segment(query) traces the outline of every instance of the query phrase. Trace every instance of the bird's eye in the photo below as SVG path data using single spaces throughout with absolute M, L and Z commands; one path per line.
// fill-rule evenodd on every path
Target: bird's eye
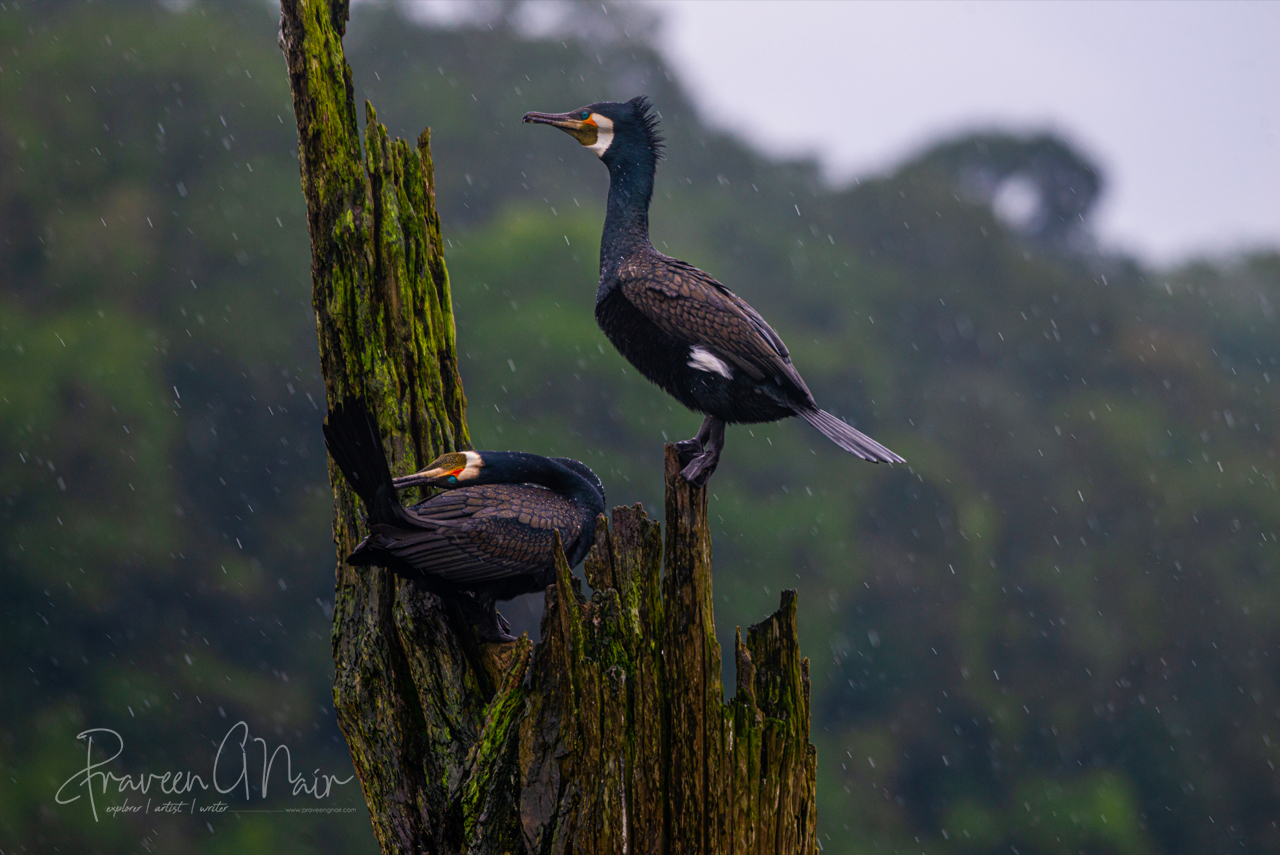
M 590 112 L 584 109 L 580 114 L 580 119 L 585 120 L 589 118 Z
M 456 484 L 458 480 L 457 476 L 453 475 L 449 475 L 445 480 L 450 484 Z

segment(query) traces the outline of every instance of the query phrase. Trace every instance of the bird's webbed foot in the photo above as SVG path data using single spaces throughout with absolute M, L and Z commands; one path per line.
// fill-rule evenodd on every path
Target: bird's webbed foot
M 696 440 L 703 444 L 703 450 L 684 466 L 680 475 L 696 489 L 703 488 L 717 467 L 724 444 L 724 422 L 708 415 Z M 682 456 L 681 463 L 685 462 Z
M 696 489 L 704 487 L 717 467 L 720 454 L 709 451 L 705 451 L 696 457 L 682 469 L 681 476 Z
M 458 602 L 464 621 L 475 633 L 479 643 L 507 643 L 517 641 L 510 631 L 512 626 L 497 612 L 494 600 L 489 596 L 482 593 L 475 593 L 471 595 L 464 595 Z
M 480 624 L 477 628 L 478 640 L 482 643 L 509 643 L 517 640 L 515 636 L 511 634 L 511 627 L 508 621 L 495 608 L 490 611 L 490 619 Z
M 674 443 L 680 461 L 683 467 L 689 465 L 693 460 L 704 452 L 703 444 L 695 438 L 685 440 Z
M 712 416 L 707 415 L 694 438 L 674 443 L 678 456 L 683 467 L 688 467 L 694 460 L 705 452 L 707 443 L 713 434 L 713 422 L 719 421 Z

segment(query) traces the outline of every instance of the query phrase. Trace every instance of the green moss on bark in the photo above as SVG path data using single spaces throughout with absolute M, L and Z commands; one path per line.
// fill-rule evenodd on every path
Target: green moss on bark
M 679 479 L 675 452 L 666 448 L 667 535 L 638 508 L 615 508 L 611 527 L 602 518 L 585 572 L 594 594 L 585 602 L 561 552 L 554 585 L 548 589 L 540 644 L 481 645 L 454 624 L 444 603 L 379 569 L 347 567 L 341 560 L 359 542 L 361 519 L 357 500 L 331 465 L 338 563 L 332 643 L 335 661 L 334 703 L 384 853 L 815 852 L 815 752 L 809 744 L 808 669 L 797 648 L 795 594 L 784 592 L 781 610 L 736 640 L 737 694 L 725 703 L 712 608 L 710 529 L 706 517 L 706 495 Z M 343 2 L 283 0 L 281 33 L 299 128 L 299 157 L 312 245 L 313 302 L 328 400 L 363 395 L 376 415 L 395 472 L 413 471 L 445 451 L 469 447 L 449 285 L 435 207 L 428 133 L 415 144 L 391 139 L 368 103 L 363 147 L 341 41 L 348 9 Z

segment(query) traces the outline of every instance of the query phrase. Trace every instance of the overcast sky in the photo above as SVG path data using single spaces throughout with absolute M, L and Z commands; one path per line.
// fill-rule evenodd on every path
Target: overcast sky
M 940 137 L 973 128 L 1055 129 L 1103 166 L 1108 185 L 1094 221 L 1103 243 L 1160 263 L 1261 245 L 1280 247 L 1280 2 L 1140 3 L 886 2 L 657 2 L 663 20 L 661 46 L 711 122 L 740 133 L 770 153 L 816 155 L 837 180 L 882 171 Z
M 885 171 L 939 139 L 974 129 L 1051 130 L 1071 141 L 1103 168 L 1106 186 L 1093 223 L 1103 246 L 1167 265 L 1201 254 L 1220 255 L 1257 247 L 1280 248 L 1280 0 L 1193 2 L 968 2 L 794 0 L 625 0 L 656 10 L 661 20 L 658 43 L 708 120 L 776 155 L 815 155 L 836 182 Z M 418 0 L 409 7 L 426 18 L 459 22 L 502 9 L 494 0 Z M 575 14 L 575 6 L 560 0 L 535 0 L 529 20 Z

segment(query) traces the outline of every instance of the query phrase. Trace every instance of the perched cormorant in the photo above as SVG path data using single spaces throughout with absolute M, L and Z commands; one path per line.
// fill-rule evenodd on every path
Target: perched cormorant
M 326 444 L 333 459 L 366 508 L 370 532 L 347 559 L 348 564 L 384 566 L 433 592 L 453 599 L 477 623 L 482 641 L 510 641 L 509 626 L 497 613 L 494 602 L 545 589 L 554 579 L 553 530 L 558 530 L 570 567 L 582 561 L 594 542 L 596 519 L 606 506 L 602 483 L 588 467 L 575 460 L 514 452 L 470 451 L 446 453 L 418 473 L 392 479 L 377 426 L 362 401 L 351 397 L 330 411 L 324 430 Z M 412 486 L 444 488 L 444 492 L 407 508 L 400 504 L 397 489 Z
M 725 423 L 766 423 L 798 414 L 846 451 L 871 462 L 903 463 L 904 459 L 819 407 L 795 368 L 781 339 L 753 308 L 703 271 L 656 251 L 649 240 L 648 214 L 662 142 L 649 100 L 642 96 L 626 102 L 600 102 L 564 114 L 526 113 L 523 122 L 548 124 L 564 130 L 600 157 L 610 172 L 610 187 L 600 253 L 600 280 L 596 301 L 596 319 L 610 341 L 641 373 L 690 409 L 706 415 L 696 437 L 678 444 L 685 467 L 681 474 L 696 486 L 702 486 L 714 471 L 723 447 Z

